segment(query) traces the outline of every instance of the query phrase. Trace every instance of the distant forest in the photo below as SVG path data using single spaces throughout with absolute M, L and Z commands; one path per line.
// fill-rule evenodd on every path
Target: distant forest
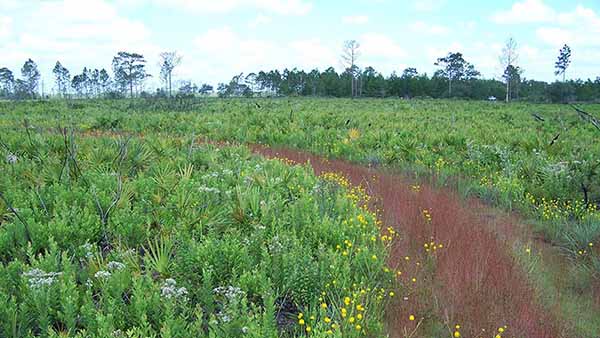
M 517 100 L 537 102 L 600 102 L 600 78 L 583 80 L 566 80 L 566 72 L 570 64 L 571 50 L 566 44 L 561 50 L 555 66 L 555 74 L 564 80 L 551 83 L 522 78 L 523 69 L 515 65 L 513 54 L 516 47 L 512 39 L 507 42 L 504 52 L 505 71 L 500 80 L 482 78 L 480 72 L 457 52 L 438 59 L 435 64 L 438 68 L 431 76 L 414 68 L 406 68 L 401 73 L 393 72 L 390 76 L 385 76 L 372 67 L 359 68 L 356 63 L 359 56 L 359 44 L 355 41 L 346 41 L 341 59 L 347 68 L 339 74 L 332 66 L 320 72 L 317 68 L 309 72 L 296 69 L 268 70 L 236 75 L 227 83 L 221 83 L 215 88 L 208 84 L 197 84 L 191 81 L 177 81 L 174 89 L 172 77 L 174 69 L 181 63 L 181 57 L 175 52 L 160 53 L 160 72 L 158 76 L 164 87 L 149 91 L 145 88 L 146 80 L 153 76 L 146 71 L 146 61 L 143 54 L 120 52 L 112 60 L 112 75 L 105 69 L 84 68 L 79 74 L 73 74 L 58 61 L 53 69 L 54 80 L 52 94 L 45 93 L 40 83 L 41 76 L 37 64 L 31 59 L 27 60 L 21 69 L 21 78 L 16 78 L 12 70 L 0 67 L 0 99 L 73 98 L 180 97 L 210 96 L 231 97 L 288 96 L 339 97 L 455 98 L 474 100 Z

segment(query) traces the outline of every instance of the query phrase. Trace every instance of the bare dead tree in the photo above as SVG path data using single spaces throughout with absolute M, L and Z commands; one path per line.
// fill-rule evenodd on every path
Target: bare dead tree
M 342 63 L 350 75 L 351 77 L 351 93 L 352 97 L 357 96 L 358 92 L 357 76 L 358 74 L 358 67 L 356 64 L 360 56 L 360 44 L 355 40 L 346 40 L 344 44 L 341 56 Z
M 537 114 L 535 113 L 530 114 L 537 120 L 541 122 L 545 122 L 545 119 Z
M 572 108 L 581 116 L 581 118 L 587 121 L 593 125 L 594 127 L 600 131 L 600 120 L 599 120 L 587 112 L 586 112 L 572 104 Z
M 18 211 L 14 208 L 10 202 L 4 195 L 1 191 L 0 193 L 0 200 L 2 200 L 6 206 L 10 211 L 22 224 L 24 228 L 24 232 L 25 236 L 27 242 L 31 242 L 31 232 L 30 232 L 28 223 L 21 216 Z
M 86 186 L 89 186 L 89 183 L 83 174 L 78 164 L 77 157 L 77 148 L 75 142 L 75 138 L 73 129 L 61 128 L 59 125 L 58 129 L 62 132 L 64 144 L 65 158 L 60 173 L 59 178 L 59 182 L 62 182 L 63 175 L 66 175 L 70 182 L 72 172 L 74 174 L 76 179 L 81 178 Z
M 174 52 L 164 52 L 159 55 L 160 57 L 159 65 L 161 69 L 160 74 L 160 78 L 165 84 L 168 90 L 169 96 L 170 98 L 172 95 L 172 77 L 174 69 L 181 63 L 182 57 L 176 53 L 178 52 L 172 51 Z
M 506 42 L 506 43 L 502 50 L 502 53 L 499 59 L 502 67 L 502 76 L 506 82 L 506 102 L 509 102 L 511 98 L 511 83 L 513 75 L 511 70 L 511 66 L 515 69 L 518 62 L 519 57 L 518 52 L 518 46 L 516 40 L 511 36 Z
M 128 155 L 128 145 L 132 137 L 129 137 L 125 140 L 119 140 L 119 150 L 117 155 L 113 162 L 116 162 L 117 170 L 116 174 L 117 178 L 117 187 L 114 192 L 112 200 L 107 207 L 103 207 L 96 191 L 95 187 L 92 187 L 91 192 L 94 198 L 97 210 L 102 226 L 102 245 L 103 251 L 108 251 L 110 247 L 108 228 L 108 224 L 110 219 L 111 213 L 121 200 L 124 192 L 122 166 Z

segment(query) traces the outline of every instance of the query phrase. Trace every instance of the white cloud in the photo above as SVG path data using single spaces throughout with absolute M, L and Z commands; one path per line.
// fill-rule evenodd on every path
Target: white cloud
M 551 7 L 542 0 L 524 0 L 514 4 L 510 10 L 497 13 L 492 17 L 494 21 L 502 24 L 537 23 L 538 25 L 535 29 L 538 45 L 534 46 L 527 45 L 522 48 L 522 64 L 525 70 L 530 71 L 531 77 L 546 78 L 551 74 L 560 47 L 566 43 L 573 48 L 572 64 L 569 74 L 575 77 L 580 76 L 587 77 L 597 69 L 598 60 L 597 56 L 600 55 L 600 15 L 594 10 L 581 5 L 574 6 L 572 10 L 562 11 Z
M 21 3 L 20 4 L 18 0 L 4 0 L 0 1 L 0 9 L 4 11 L 5 10 L 10 10 L 18 8 Z
M 407 54 L 403 47 L 395 40 L 385 34 L 377 33 L 367 33 L 360 36 L 358 40 L 361 43 L 360 52 L 362 56 L 359 60 L 359 65 L 364 68 L 366 66 L 373 66 L 380 72 L 387 74 L 391 73 L 392 71 L 401 69 L 405 67 L 405 61 Z
M 196 38 L 194 41 L 195 46 L 200 49 L 204 51 L 211 52 L 221 52 L 234 47 L 239 42 L 238 37 L 233 31 L 230 27 L 222 27 L 224 28 L 211 29 Z
M 572 25 L 576 26 L 583 27 L 590 30 L 595 33 L 600 33 L 600 18 L 594 10 L 578 5 L 573 12 L 566 13 L 562 13 L 558 15 L 558 20 L 559 24 L 564 25 Z
M 402 47 L 398 43 L 388 36 L 383 34 L 377 33 L 367 33 L 360 36 L 361 51 L 363 55 L 367 55 L 377 57 L 392 58 L 396 58 L 405 56 L 406 54 Z
M 248 72 L 258 70 L 267 69 L 276 66 L 276 55 L 281 55 L 277 47 L 274 43 L 265 40 L 251 39 L 246 39 L 236 33 L 229 27 L 223 27 L 225 28 L 211 29 L 194 40 L 194 49 L 190 51 L 191 59 L 199 59 L 203 60 L 203 67 L 209 67 L 202 72 L 208 72 L 211 78 L 219 78 L 223 79 L 229 77 L 232 73 Z
M 217 1 L 205 0 L 153 0 L 156 4 L 180 9 L 211 13 L 216 12 L 229 12 L 235 9 L 240 5 L 241 5 L 242 1 L 238 0 L 221 0 Z
M 422 34 L 435 35 L 445 35 L 450 31 L 447 27 L 439 25 L 433 24 L 428 24 L 422 21 L 417 21 L 412 24 L 411 24 L 410 28 L 413 32 Z
M 148 60 L 148 71 L 158 75 L 156 61 L 158 53 L 163 50 L 156 42 L 160 42 L 165 51 L 176 47 L 185 58 L 177 73 L 196 82 L 210 82 L 225 81 L 235 73 L 296 67 L 307 70 L 317 67 L 322 70 L 333 65 L 340 71 L 340 55 L 343 38 L 335 35 L 335 31 L 313 31 L 332 23 L 321 20 L 308 30 L 294 31 L 291 24 L 280 26 L 280 15 L 301 15 L 309 13 L 319 3 L 314 0 L 62 0 L 34 1 L 0 0 L 0 44 L 2 64 L 16 71 L 29 56 L 38 62 L 48 85 L 54 62 L 58 59 L 74 73 L 80 72 L 84 66 L 110 69 L 111 58 L 120 50 L 143 53 Z M 500 40 L 497 32 L 511 26 L 489 28 L 466 17 L 457 17 L 455 24 L 446 26 L 425 17 L 431 13 L 420 13 L 422 17 L 407 21 L 408 36 L 402 37 L 364 30 L 353 35 L 362 45 L 359 65 L 363 68 L 370 65 L 384 74 L 401 70 L 405 65 L 418 67 L 420 71 L 432 72 L 435 59 L 456 51 L 463 52 L 466 58 L 487 76 L 497 74 Z M 522 66 L 533 78 L 552 79 L 552 69 L 560 46 L 566 42 L 573 47 L 573 63 L 569 72 L 575 76 L 587 76 L 596 72 L 600 58 L 600 12 L 589 7 L 573 5 L 562 12 L 549 1 L 537 0 L 513 0 L 504 2 L 504 11 L 490 14 L 495 22 L 509 24 L 534 23 L 526 27 L 536 35 L 532 38 L 522 35 L 517 37 L 522 43 L 521 56 Z M 149 4 L 167 15 L 169 11 L 189 11 L 184 17 L 192 22 L 180 22 L 186 27 L 203 14 L 237 14 L 221 18 L 227 22 L 224 27 L 209 29 L 211 20 L 203 20 L 196 30 L 175 31 L 180 27 L 171 27 L 175 36 L 171 38 L 164 32 L 154 35 L 152 29 L 164 29 L 161 19 L 133 11 Z M 359 12 L 349 12 L 347 17 L 331 12 L 324 19 L 333 17 L 340 24 L 368 26 L 376 20 Z M 414 9 L 432 11 L 452 2 L 446 0 L 402 1 L 407 10 Z M 383 6 L 393 7 L 398 3 L 390 0 L 363 0 Z M 465 33 L 461 44 L 447 38 L 457 32 Z M 155 77 L 150 83 L 158 83 Z
M 342 18 L 342 22 L 345 24 L 358 25 L 363 25 L 368 23 L 369 21 L 369 17 L 364 15 L 356 15 L 354 16 L 346 16 Z
M 335 65 L 337 60 L 337 54 L 327 45 L 317 38 L 312 39 L 292 41 L 289 45 L 295 56 L 294 57 L 302 61 L 298 63 L 301 67 L 309 69 L 315 68 L 319 68 L 322 70 L 327 67 Z
M 437 10 L 441 8 L 446 4 L 446 0 L 413 0 L 413 6 L 415 10 L 420 11 L 432 11 Z
M 104 0 L 89 0 L 84 2 L 77 0 L 63 0 L 65 1 L 45 2 L 39 6 L 38 10 L 31 15 L 29 22 L 31 22 L 28 31 L 36 31 L 37 35 L 48 40 L 69 41 L 76 41 L 81 44 L 93 42 L 94 46 L 99 43 L 133 47 L 146 41 L 151 34 L 142 22 L 130 20 L 121 16 L 113 5 Z
M 0 39 L 2 39 L 10 36 L 12 31 L 12 23 L 13 21 L 11 17 L 1 16 L 0 17 Z
M 598 36 L 600 33 L 600 16 L 593 10 L 579 5 L 573 11 L 561 13 L 557 15 L 553 25 L 549 25 L 540 27 L 536 30 L 536 34 L 539 39 L 548 45 L 555 47 L 565 44 L 569 44 L 573 47 L 588 48 L 600 48 L 600 40 Z
M 492 16 L 492 20 L 497 23 L 504 24 L 547 22 L 555 20 L 556 16 L 555 10 L 548 6 L 541 0 L 522 0 L 524 1 L 514 3 L 510 10 L 501 11 L 496 13 Z
M 540 49 L 529 45 L 525 45 L 520 48 L 521 55 L 522 54 L 525 58 L 530 59 L 535 59 L 539 57 L 540 55 Z
M 278 14 L 287 15 L 304 15 L 311 11 L 312 7 L 312 3 L 301 0 L 249 0 L 249 5 L 271 11 Z
M 260 26 L 271 24 L 272 20 L 270 17 L 260 14 L 261 15 L 258 15 L 252 20 L 248 23 L 248 27 L 254 29 Z
M 475 21 L 464 21 L 459 23 L 459 28 L 464 31 L 473 31 L 476 29 L 477 25 Z
M 335 64 L 337 59 L 337 52 L 318 38 L 312 38 L 282 42 L 258 39 L 250 39 L 235 31 L 230 27 L 222 27 L 209 30 L 194 39 L 193 48 L 184 58 L 182 66 L 182 73 L 185 69 L 197 74 L 202 74 L 207 78 L 225 80 L 236 74 L 256 71 L 289 68 L 297 68 L 307 70 L 315 68 L 323 69 Z
M 537 29 L 536 34 L 542 41 L 548 44 L 557 46 L 562 45 L 567 42 L 573 42 L 574 38 L 573 34 L 569 30 L 561 28 L 555 27 L 544 27 Z
M 114 55 L 121 50 L 141 53 L 147 57 L 149 71 L 154 72 L 155 60 L 161 48 L 151 42 L 151 32 L 142 22 L 129 19 L 121 15 L 113 3 L 106 0 L 63 0 L 43 2 L 32 8 L 25 20 L 19 20 L 19 31 L 14 30 L 10 42 L 2 48 L 13 52 L 2 54 L 3 64 L 17 70 L 28 57 L 37 62 L 43 77 L 47 79 L 46 83 L 51 83 L 51 70 L 58 59 L 74 74 L 79 73 L 84 66 L 110 69 L 110 63 Z
M 249 8 L 261 10 L 283 15 L 304 15 L 311 11 L 313 4 L 304 0 L 220 0 L 216 1 L 212 0 L 154 0 L 154 2 L 160 5 L 206 13 L 225 13 L 244 8 Z
M 584 27 L 596 33 L 600 33 L 600 18 L 594 10 L 578 4 L 573 11 L 567 12 L 559 12 L 553 8 L 547 5 L 541 0 L 525 0 L 521 2 L 517 2 L 512 6 L 511 10 L 498 12 L 491 18 L 496 22 L 502 24 L 535 23 L 543 23 L 569 27 Z
M 445 57 L 449 53 L 460 52 L 464 51 L 464 46 L 456 41 L 445 46 L 429 47 L 426 49 L 426 53 L 427 57 L 431 61 L 432 65 L 438 58 Z

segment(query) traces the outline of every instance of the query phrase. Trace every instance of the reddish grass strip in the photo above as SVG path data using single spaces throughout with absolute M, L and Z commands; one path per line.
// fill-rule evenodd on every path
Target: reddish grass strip
M 377 170 L 336 160 L 328 160 L 303 152 L 286 149 L 272 149 L 260 146 L 251 146 L 253 151 L 269 158 L 284 158 L 299 163 L 310 162 L 317 175 L 327 172 L 339 172 L 345 176 L 355 185 L 362 185 L 375 200 L 371 207 L 381 211 L 380 216 L 387 226 L 393 226 L 401 235 L 401 239 L 393 245 L 389 264 L 403 272 L 401 279 L 406 287 L 388 310 L 388 324 L 391 337 L 404 337 L 405 333 L 412 331 L 420 320 L 446 323 L 450 335 L 456 323 L 461 325 L 460 333 L 464 337 L 494 337 L 499 326 L 508 326 L 503 337 L 561 337 L 560 330 L 553 317 L 537 303 L 534 290 L 510 253 L 511 241 L 506 240 L 516 228 L 508 219 L 490 217 L 490 210 L 473 200 L 466 203 L 458 195 L 447 190 L 423 186 L 418 189 L 414 188 L 404 178 Z M 444 245 L 433 255 L 425 251 L 424 244 L 433 241 Z M 500 238 L 494 227 L 508 233 Z M 431 216 L 430 222 L 423 214 L 423 210 L 427 210 Z M 415 315 L 416 321 L 408 320 L 411 314 Z M 415 337 L 422 336 L 422 332 L 417 331 Z M 412 282 L 413 277 L 417 278 L 417 283 Z

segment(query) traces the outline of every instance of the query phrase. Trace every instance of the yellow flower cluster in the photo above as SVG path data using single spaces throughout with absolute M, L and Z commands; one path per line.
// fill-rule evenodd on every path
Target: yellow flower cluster
M 583 256 L 587 254 L 588 253 L 587 248 L 586 249 L 582 249 L 578 250 L 578 254 L 581 256 Z M 587 244 L 589 245 L 588 246 L 590 250 L 593 249 L 594 244 L 595 243 L 591 242 Z
M 346 137 L 342 140 L 342 144 L 346 145 L 350 145 L 353 142 L 359 139 L 361 135 L 360 131 L 357 129 L 353 128 L 348 131 L 347 137 Z
M 484 176 L 480 178 L 479 185 L 485 187 L 492 187 L 493 185 L 493 181 L 486 175 L 484 175 Z
M 372 198 L 365 190 L 362 186 L 353 186 L 347 178 L 341 174 L 333 172 L 324 172 L 320 177 L 324 180 L 329 182 L 334 183 L 347 190 L 346 197 L 363 210 L 368 212 L 368 204 Z
M 348 179 L 342 175 L 338 173 L 332 172 L 326 172 L 320 175 L 323 180 L 335 183 L 341 186 L 342 187 L 347 188 L 351 185 Z
M 598 214 L 598 208 L 593 204 L 586 204 L 583 199 L 573 200 L 548 199 L 544 197 L 537 198 L 529 192 L 525 192 L 521 197 L 515 197 L 512 201 L 531 205 L 541 218 L 546 221 L 551 220 L 575 219 L 582 220 Z M 512 192 L 514 195 L 521 196 L 523 188 L 519 177 L 506 177 L 498 173 L 494 177 L 485 175 L 479 179 L 479 185 L 483 187 L 494 188 L 501 192 Z
M 432 239 L 433 240 L 427 243 L 424 243 L 423 247 L 427 253 L 431 252 L 435 252 L 439 249 L 441 249 L 444 247 L 442 243 L 437 243 Z
M 428 209 L 424 209 L 422 212 L 424 218 L 426 222 L 427 223 L 431 223 L 432 219 L 432 217 Z
M 502 338 L 502 334 L 508 329 L 508 326 L 506 325 L 502 327 L 499 327 L 497 330 L 497 334 L 493 337 L 496 338 Z M 458 338 L 462 337 L 461 333 L 460 332 L 461 326 L 458 324 L 456 324 L 454 328 L 454 330 L 453 337 Z M 481 331 L 485 333 L 487 331 L 484 329 Z M 483 338 L 484 337 L 478 336 L 479 338 Z
M 348 135 L 348 139 L 352 141 L 354 141 L 360 138 L 361 134 L 359 130 L 354 128 L 353 128 L 349 130 Z
M 298 164 L 295 161 L 285 157 L 277 157 L 276 160 L 277 160 L 284 164 L 288 166 L 292 166 Z
M 314 316 L 309 316 L 307 320 L 303 313 L 298 314 L 298 325 L 302 327 L 306 333 L 314 332 L 318 331 L 323 332 L 327 335 L 331 335 L 338 330 L 344 336 L 364 335 L 368 333 L 366 321 L 369 315 L 367 304 L 374 304 L 381 301 L 388 296 L 390 298 L 395 297 L 395 292 L 381 288 L 374 288 L 352 284 L 352 287 L 346 287 L 338 289 L 333 288 L 337 283 L 333 281 L 325 286 L 328 291 L 323 291 L 319 297 L 320 305 L 318 311 L 318 319 Z M 311 326 L 311 330 L 306 329 Z
M 530 195 L 526 197 L 535 207 L 541 215 L 544 220 L 556 220 L 565 219 L 573 217 L 582 220 L 597 213 L 597 208 L 592 204 L 586 205 L 585 200 L 565 201 L 560 201 L 556 199 L 552 199 L 548 200 L 543 198 L 538 201 Z
M 398 237 L 400 235 L 391 227 L 389 227 L 385 230 L 387 230 L 387 234 L 383 234 L 380 238 L 382 242 L 390 242 L 392 241 L 394 237 Z M 372 239 L 373 241 L 373 238 Z
M 371 316 L 372 320 L 386 298 L 396 297 L 395 291 L 354 284 L 350 287 L 345 287 L 341 278 L 338 282 L 334 279 L 324 285 L 326 292 L 322 292 L 320 299 L 320 305 L 316 314 L 317 320 L 303 318 L 303 332 L 313 334 L 318 333 L 327 335 L 340 334 L 350 337 L 369 335 L 369 328 L 366 320 L 369 316 L 367 310 L 367 306 L 375 312 Z M 369 210 L 370 197 L 363 187 L 352 185 L 348 178 L 338 173 L 332 172 L 325 172 L 320 177 L 323 181 L 335 184 L 343 189 L 346 198 L 361 210 L 355 214 L 349 215 L 341 222 L 347 237 L 342 239 L 340 243 L 335 245 L 336 252 L 345 258 L 351 260 L 358 256 L 368 259 L 368 264 L 379 269 L 389 275 L 391 281 L 396 272 L 383 264 L 385 256 L 381 250 L 371 250 L 374 246 L 380 249 L 389 245 L 398 234 L 393 227 L 384 227 L 378 216 L 378 211 Z M 311 330 L 306 330 L 309 325 Z
M 501 334 L 505 332 L 505 329 L 508 327 L 506 326 L 498 328 L 498 334 L 494 337 L 497 338 L 501 338 Z
M 502 334 L 505 332 L 508 327 L 506 325 L 502 327 L 499 327 L 497 330 L 497 334 L 493 337 L 496 338 L 502 338 Z
M 435 168 L 438 173 L 447 165 L 447 163 L 444 159 L 440 157 L 435 163 Z

